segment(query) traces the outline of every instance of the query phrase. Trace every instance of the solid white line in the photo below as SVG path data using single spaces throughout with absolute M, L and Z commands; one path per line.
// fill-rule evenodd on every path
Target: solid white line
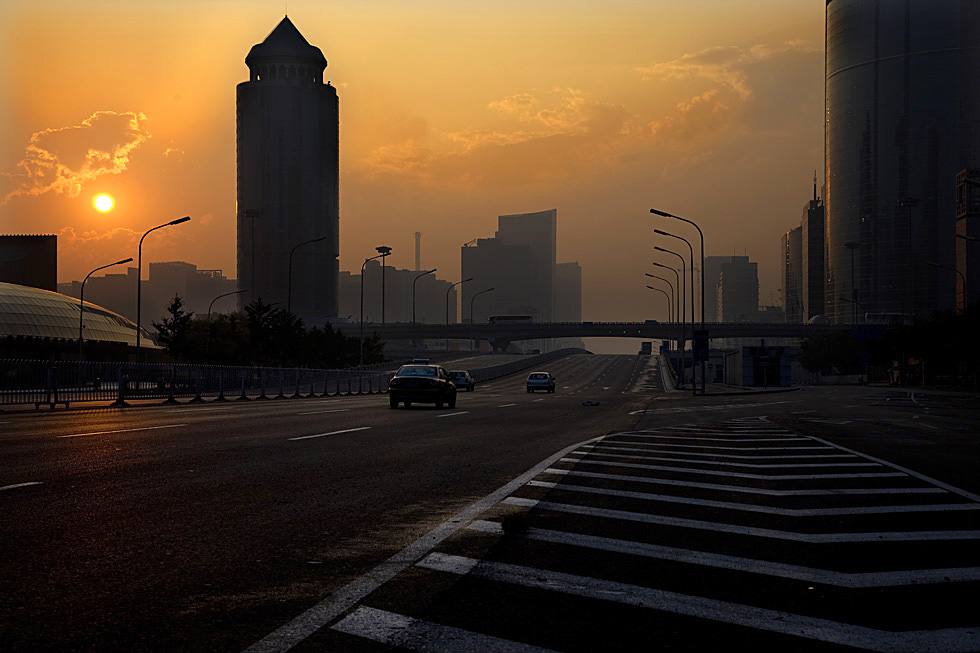
M 597 473 L 578 470 L 564 470 L 553 468 L 548 468 L 541 473 L 580 476 L 591 478 L 653 484 L 716 490 L 737 493 L 757 494 L 771 496 L 824 496 L 847 495 L 928 494 L 946 493 L 946 490 L 937 487 L 923 488 L 863 488 L 816 490 L 778 490 L 740 486 L 704 483 L 647 477 Z
M 646 465 L 634 463 L 598 461 L 585 458 L 578 459 L 564 458 L 560 462 L 570 462 L 596 465 L 622 467 L 637 469 L 645 469 L 655 471 L 676 471 L 689 473 L 695 475 L 707 475 L 764 480 L 804 480 L 827 479 L 883 478 L 906 477 L 906 474 L 885 472 L 883 473 L 827 474 L 803 475 L 777 475 L 753 474 L 699 469 L 684 467 L 678 467 L 651 465 Z
M 943 584 L 955 582 L 969 582 L 980 580 L 980 567 L 972 567 L 848 573 L 699 551 L 589 535 L 544 529 L 531 528 L 518 536 L 531 540 L 544 541 L 579 547 L 717 568 L 851 588 L 894 587 L 917 584 Z M 466 529 L 493 534 L 503 534 L 501 523 L 475 519 Z
M 593 456 L 608 458 L 622 458 L 634 460 L 651 460 L 656 461 L 727 466 L 742 467 L 758 469 L 768 469 L 792 467 L 799 468 L 857 467 L 881 467 L 878 463 L 865 462 L 851 463 L 796 463 L 762 464 L 700 460 L 681 458 L 673 458 L 654 456 L 643 456 L 623 454 L 589 453 Z
M 505 404 L 497 406 L 498 407 L 509 407 L 517 405 L 516 403 L 508 403 L 510 404 Z
M 449 413 L 437 415 L 438 418 L 449 417 L 460 415 L 468 414 L 469 411 L 461 411 L 453 413 Z
M 175 424 L 173 425 L 168 425 L 149 427 L 103 431 L 59 436 L 61 438 L 68 438 L 119 433 L 143 431 L 187 426 L 189 424 Z
M 654 442 L 656 443 L 625 441 L 617 439 L 613 436 L 608 436 L 602 441 L 617 444 L 621 442 L 633 446 L 669 448 L 690 448 L 702 450 L 747 451 L 788 451 L 833 450 L 834 447 L 819 445 L 821 446 L 799 446 L 767 447 L 747 447 L 712 445 L 695 445 Z
M 658 435 L 650 435 L 634 433 L 616 434 L 619 436 L 655 439 L 684 440 L 692 440 L 702 442 L 724 442 L 728 443 L 739 442 L 783 442 L 792 441 L 807 442 L 811 438 L 799 437 L 761 438 L 714 438 L 700 437 L 680 436 Z
M 326 433 L 290 438 L 287 439 L 291 441 L 323 437 L 328 436 L 371 429 L 371 427 L 365 426 L 364 427 L 360 427 L 335 431 Z
M 315 411 L 298 413 L 298 415 L 307 415 L 328 413 L 343 412 L 348 412 L 350 409 L 330 409 L 328 410 Z
M 468 523 L 523 485 L 572 450 L 584 444 L 599 440 L 601 436 L 570 446 L 555 454 L 487 496 L 477 501 L 461 512 L 417 540 L 398 553 L 368 572 L 327 597 L 291 621 L 252 645 L 245 651 L 254 653 L 273 651 L 285 651 L 298 644 L 354 605 L 383 584 L 427 554 L 437 545 L 461 529 Z
M 806 459 L 857 458 L 855 454 L 812 454 L 790 455 L 745 455 L 687 452 L 681 452 L 658 449 L 654 450 L 621 446 L 604 446 L 600 445 L 593 448 L 611 451 L 623 451 L 677 455 L 708 457 L 726 459 L 759 460 Z M 647 446 L 657 446 L 648 444 Z
M 600 488 L 542 481 L 529 481 L 528 486 L 555 489 L 566 491 L 630 498 L 667 503 L 673 503 L 794 517 L 832 516 L 925 512 L 936 512 L 980 510 L 980 505 L 971 503 L 956 503 L 921 505 L 872 506 L 840 508 L 793 509 L 741 503 L 689 498 L 665 495 Z
M 774 610 L 588 577 L 498 562 L 483 562 L 474 559 L 437 553 L 432 553 L 417 564 L 424 568 L 566 594 L 717 621 L 814 640 L 879 651 L 916 653 L 923 650 L 940 650 L 956 653 L 976 650 L 976 628 L 953 628 L 924 631 L 892 632 Z
M 0 491 L 10 490 L 18 488 L 31 486 L 43 484 L 43 482 L 26 482 L 10 485 L 0 487 Z
M 980 539 L 980 531 L 910 531 L 843 533 L 804 533 L 735 525 L 701 520 L 694 520 L 627 511 L 594 508 L 580 505 L 541 501 L 508 496 L 502 503 L 557 512 L 645 523 L 649 523 L 687 528 L 817 544 L 834 543 L 917 541 L 951 541 Z
M 506 653 L 545 652 L 546 649 L 440 624 L 417 619 L 399 614 L 362 606 L 333 626 L 332 629 L 351 635 L 368 639 L 389 646 L 416 651 L 490 651 Z

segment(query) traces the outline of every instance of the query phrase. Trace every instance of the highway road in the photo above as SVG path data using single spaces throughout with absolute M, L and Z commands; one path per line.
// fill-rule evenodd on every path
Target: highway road
M 704 650 L 739 640 L 749 646 L 783 650 L 980 650 L 980 620 L 973 600 L 980 586 L 980 482 L 976 473 L 980 416 L 976 399 L 883 388 L 807 388 L 797 392 L 696 396 L 666 392 L 650 357 L 576 355 L 547 365 L 559 381 L 556 394 L 526 394 L 522 374 L 477 386 L 451 410 L 422 405 L 391 410 L 384 395 L 0 414 L 0 512 L 0 645 L 5 650 L 390 650 L 391 645 L 416 650 Z

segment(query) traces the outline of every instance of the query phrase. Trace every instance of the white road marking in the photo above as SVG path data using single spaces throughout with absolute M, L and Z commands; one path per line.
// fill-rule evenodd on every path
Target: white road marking
M 980 510 L 980 504 L 968 503 L 954 503 L 923 505 L 897 505 L 844 508 L 793 509 L 740 503 L 680 497 L 567 484 L 541 481 L 530 481 L 528 487 L 541 487 L 565 491 L 631 498 L 652 501 L 709 507 L 793 517 L 834 516 L 926 512 L 935 512 Z
M 188 426 L 188 424 L 179 424 L 137 428 L 113 430 L 59 436 L 61 438 L 68 438 L 108 434 L 131 432 L 144 431 Z
M 335 431 L 331 432 L 312 435 L 288 438 L 290 441 L 301 440 L 324 437 L 334 435 L 365 430 L 372 428 L 368 426 L 360 427 Z
M 637 607 L 685 615 L 859 648 L 896 653 L 915 653 L 925 650 L 939 650 L 958 653 L 976 650 L 976 627 L 897 632 L 858 626 L 769 609 L 594 578 L 498 562 L 483 562 L 474 559 L 438 553 L 433 553 L 418 563 L 420 567 L 499 582 L 605 601 L 611 601 Z
M 803 446 L 769 447 L 731 447 L 716 445 L 692 445 L 654 442 L 654 443 L 626 441 L 615 439 L 615 436 L 607 436 L 603 442 L 618 443 L 623 442 L 633 446 L 673 448 L 683 448 L 703 450 L 753 451 L 788 451 L 811 450 L 833 450 L 835 448 L 823 445 L 817 446 Z
M 441 414 L 437 416 L 438 418 L 449 417 L 460 415 L 468 414 L 469 411 L 460 411 L 460 412 Z
M 673 561 L 684 563 L 792 579 L 851 588 L 893 587 L 917 584 L 942 584 L 954 582 L 968 582 L 980 580 L 980 567 L 909 570 L 882 572 L 863 572 L 848 573 L 692 550 L 596 536 L 535 528 L 531 528 L 518 536 L 528 539 L 569 545 L 579 547 Z M 501 523 L 475 519 L 466 529 L 493 534 L 503 534 Z
M 778 490 L 740 486 L 654 478 L 643 476 L 634 476 L 549 468 L 542 473 L 564 475 L 652 484 L 715 490 L 719 490 L 727 492 L 755 494 L 771 496 L 815 496 L 901 494 L 946 494 L 946 490 L 937 487 L 923 488 L 860 488 L 817 490 Z
M 880 467 L 878 463 L 863 462 L 855 463 L 796 463 L 762 464 L 687 459 L 681 458 L 670 458 L 655 456 L 639 456 L 623 454 L 592 453 L 595 457 L 616 458 L 622 458 L 634 460 L 651 460 L 656 461 L 727 466 L 744 467 L 758 469 L 768 469 L 792 467 L 797 468 L 859 467 Z
M 795 459 L 806 459 L 859 458 L 852 454 L 811 454 L 789 455 L 747 455 L 704 453 L 684 451 L 680 452 L 660 449 L 654 450 L 621 446 L 597 446 L 593 448 L 611 451 L 621 451 L 678 455 L 731 459 L 762 460 Z M 658 446 L 647 443 L 637 443 L 648 446 Z M 607 442 L 615 443 L 615 441 L 607 440 Z M 785 450 L 789 448 L 781 448 Z
M 629 433 L 621 436 L 652 439 L 681 440 L 691 440 L 701 442 L 724 442 L 728 443 L 739 442 L 783 442 L 794 441 L 803 443 L 809 441 L 809 438 L 799 436 L 795 437 L 767 438 L 736 438 L 732 437 L 726 438 L 695 437 L 687 436 L 656 435 Z
M 330 409 L 328 410 L 314 411 L 298 413 L 298 415 L 306 415 L 319 414 L 341 412 L 348 412 L 350 409 Z
M 709 475 L 766 480 L 803 480 L 857 478 L 886 478 L 905 477 L 905 474 L 897 473 L 867 473 L 843 474 L 793 475 L 763 475 L 698 469 L 686 467 L 676 467 L 638 464 L 639 463 L 612 462 L 575 458 L 563 458 L 561 462 L 569 462 L 650 470 L 657 471 L 675 471 L 684 472 L 695 475 Z
M 597 441 L 601 438 L 594 438 L 584 442 L 572 445 L 543 461 L 528 471 L 473 504 L 417 540 L 398 553 L 321 601 L 291 621 L 247 648 L 246 653 L 258 653 L 286 651 L 298 644 L 354 605 L 383 584 L 430 552 L 437 545 L 461 529 L 468 523 L 533 478 L 569 452 L 585 443 Z
M 516 403 L 510 403 L 506 404 L 500 405 L 497 407 L 509 407 L 517 405 Z
M 24 482 L 0 487 L 0 491 L 4 491 L 18 488 L 31 486 L 43 484 L 43 482 Z
M 399 614 L 362 606 L 333 626 L 333 630 L 375 641 L 389 646 L 416 651 L 499 651 L 503 653 L 542 652 L 546 649 L 440 624 L 417 619 Z
M 980 531 L 973 530 L 939 531 L 908 531 L 841 533 L 803 533 L 737 525 L 649 514 L 535 500 L 509 496 L 501 503 L 550 511 L 635 522 L 655 524 L 766 538 L 817 544 L 832 543 L 932 541 L 951 541 L 980 539 Z

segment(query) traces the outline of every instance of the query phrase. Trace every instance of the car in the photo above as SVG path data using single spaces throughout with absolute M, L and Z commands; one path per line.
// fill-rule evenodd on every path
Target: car
M 555 386 L 556 380 L 548 371 L 536 371 L 529 374 L 526 386 L 528 394 L 538 390 L 546 390 L 551 393 L 555 393 Z
M 390 408 L 395 409 L 399 403 L 404 403 L 406 408 L 410 407 L 412 403 L 434 403 L 437 408 L 442 408 L 445 403 L 450 408 L 455 408 L 457 388 L 450 380 L 447 372 L 441 365 L 435 364 L 414 362 L 400 367 L 388 383 L 388 391 Z
M 458 389 L 464 389 L 469 392 L 473 391 L 475 387 L 475 380 L 468 371 L 462 370 L 452 370 L 448 372 L 449 378 Z

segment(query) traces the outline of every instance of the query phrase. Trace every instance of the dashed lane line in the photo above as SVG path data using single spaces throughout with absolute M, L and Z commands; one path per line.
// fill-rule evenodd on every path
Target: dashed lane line
M 458 412 L 441 414 L 436 417 L 440 418 L 449 417 L 467 414 L 470 412 L 468 411 L 460 411 Z
M 25 482 L 23 483 L 13 484 L 0 487 L 0 491 L 3 491 L 43 484 L 43 482 Z
M 505 404 L 497 406 L 498 407 L 510 407 L 518 405 L 515 403 L 507 403 L 509 404 Z
M 325 433 L 289 438 L 287 440 L 293 441 L 317 438 L 346 433 L 361 431 L 370 429 L 372 427 L 366 426 L 361 427 L 346 429 Z
M 95 432 L 58 436 L 60 438 L 70 438 L 97 435 L 111 434 L 144 431 L 182 427 L 189 425 L 185 423 L 183 424 L 178 424 L 149 427 L 145 427 L 126 429 L 110 430 Z
M 647 523 L 765 538 L 816 544 L 834 543 L 884 542 L 951 541 L 980 539 L 980 530 L 930 531 L 895 531 L 848 533 L 803 533 L 722 523 L 616 510 L 514 497 L 508 497 L 501 503 L 549 511 L 634 522 Z
M 350 409 L 330 409 L 326 410 L 305 412 L 298 413 L 298 415 L 308 415 L 329 413 L 344 412 L 348 412 Z
M 924 569 L 878 572 L 842 572 L 666 546 L 548 529 L 530 528 L 525 532 L 516 535 L 525 539 L 549 542 L 596 550 L 633 555 L 709 567 L 850 588 L 893 587 L 915 584 L 943 584 L 955 582 L 970 582 L 980 580 L 980 567 Z M 468 530 L 497 535 L 503 534 L 502 525 L 495 521 L 475 520 L 467 526 Z
M 976 628 L 952 628 L 923 631 L 894 632 L 858 626 L 769 609 L 594 578 L 499 562 L 494 562 L 432 552 L 416 565 L 438 571 L 577 596 L 706 619 L 821 641 L 878 651 L 917 653 L 923 650 L 942 650 L 951 653 L 976 651 Z

